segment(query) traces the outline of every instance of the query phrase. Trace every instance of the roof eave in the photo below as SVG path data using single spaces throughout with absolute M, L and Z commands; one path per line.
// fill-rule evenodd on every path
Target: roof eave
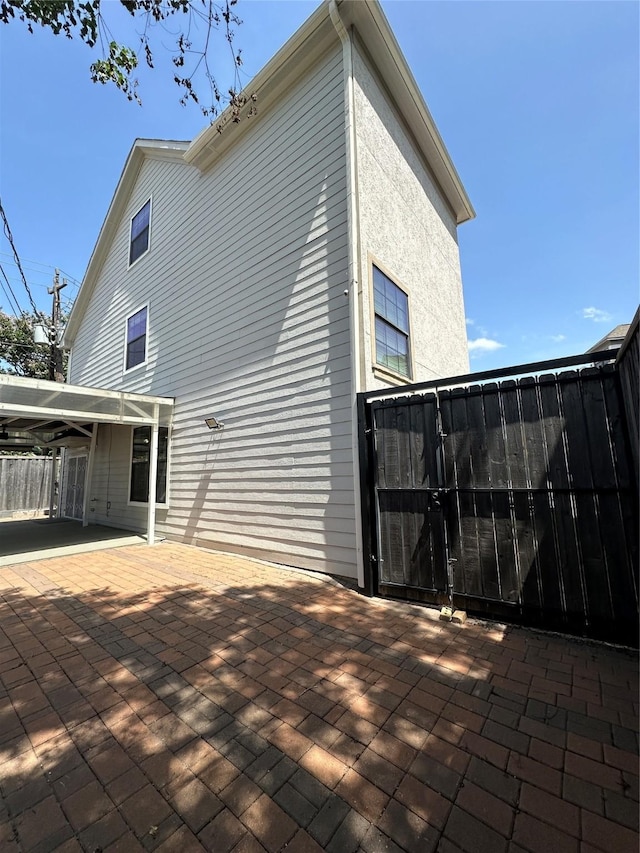
M 354 26 L 367 48 L 368 52 L 439 185 L 459 224 L 474 218 L 475 212 L 426 104 L 379 3 L 359 0 L 335 0 L 345 26 Z M 245 131 L 248 123 L 245 118 L 252 105 L 250 95 L 257 95 L 258 110 L 262 111 L 278 99 L 306 68 L 311 67 L 323 53 L 340 40 L 331 20 L 327 0 L 310 17 L 274 56 L 244 90 L 249 100 L 240 116 L 241 121 L 234 124 L 232 109 L 226 109 L 218 122 L 202 131 L 185 151 L 184 160 L 205 172 Z
M 120 225 L 121 217 L 142 164 L 147 156 L 158 158 L 182 161 L 189 142 L 179 141 L 136 139 L 129 153 L 113 196 L 106 216 L 98 236 L 77 296 L 64 331 L 62 345 L 66 348 L 71 347 L 81 319 L 92 292 L 93 286 L 108 252 L 117 229 Z

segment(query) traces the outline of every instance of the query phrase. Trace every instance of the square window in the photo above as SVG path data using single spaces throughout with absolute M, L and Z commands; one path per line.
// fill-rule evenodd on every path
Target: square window
M 128 370 L 146 361 L 147 324 L 148 316 L 148 308 L 145 306 L 127 318 L 126 335 L 126 345 L 125 370 Z
M 373 266 L 375 330 L 376 363 L 405 377 L 411 377 L 408 295 L 377 268 Z
M 148 503 L 151 436 L 151 426 L 141 426 L 133 429 L 130 488 L 130 502 Z M 168 427 L 160 427 L 158 431 L 158 455 L 156 481 L 156 503 L 166 503 L 167 489 L 168 432 Z
M 150 215 L 151 205 L 151 199 L 149 199 L 131 221 L 131 229 L 129 259 L 129 265 L 131 265 L 148 250 L 149 246 Z

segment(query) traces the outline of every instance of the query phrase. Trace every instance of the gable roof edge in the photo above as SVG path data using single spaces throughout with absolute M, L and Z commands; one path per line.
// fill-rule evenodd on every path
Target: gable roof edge
M 184 155 L 189 143 L 184 141 L 176 141 L 136 139 L 129 153 L 98 236 L 68 321 L 63 334 L 63 345 L 66 349 L 72 344 L 94 288 L 99 273 L 121 221 L 122 215 L 144 160 L 150 157 L 183 162 Z
M 384 14 L 377 0 L 335 0 L 345 27 L 355 27 L 366 47 L 369 55 L 434 175 L 442 192 L 455 216 L 457 225 L 476 217 L 474 209 L 412 73 Z M 254 92 L 258 98 L 258 109 L 265 109 L 280 97 L 293 82 L 339 39 L 330 16 L 330 0 L 325 0 L 243 90 L 250 100 L 241 112 L 242 122 L 234 124 L 231 108 L 225 110 L 217 123 L 206 128 L 195 138 L 185 153 L 185 161 L 205 171 L 232 146 L 238 135 L 243 133 L 249 121 L 246 116 L 252 105 L 250 97 Z

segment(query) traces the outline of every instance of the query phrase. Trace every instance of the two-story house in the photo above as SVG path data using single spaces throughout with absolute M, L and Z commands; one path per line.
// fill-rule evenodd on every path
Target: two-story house
M 71 350 L 69 383 L 174 399 L 171 424 L 159 427 L 101 423 L 96 425 L 86 486 L 94 522 L 144 531 L 151 501 L 158 533 L 167 538 L 361 579 L 355 399 L 358 391 L 467 372 L 469 368 L 456 226 L 473 217 L 473 209 L 377 0 L 333 0 L 323 3 L 246 88 L 257 95 L 258 116 L 207 128 L 192 142 L 139 140 L 133 145 L 102 228 L 65 333 L 65 344 Z M 86 448 L 66 451 L 67 471 Z M 156 493 L 149 495 L 149 470 L 156 473 Z

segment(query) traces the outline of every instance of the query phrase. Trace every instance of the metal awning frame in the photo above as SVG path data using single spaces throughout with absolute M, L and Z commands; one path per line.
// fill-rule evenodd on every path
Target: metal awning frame
M 47 435 L 70 428 L 83 432 L 90 440 L 82 523 L 88 526 L 88 505 L 95 453 L 98 424 L 111 424 L 137 426 L 146 425 L 151 427 L 147 528 L 147 544 L 154 544 L 156 515 L 155 482 L 157 469 L 158 431 L 160 426 L 170 426 L 173 412 L 174 399 L 133 393 L 0 374 L 0 426 L 8 426 L 13 423 L 17 430 Z

